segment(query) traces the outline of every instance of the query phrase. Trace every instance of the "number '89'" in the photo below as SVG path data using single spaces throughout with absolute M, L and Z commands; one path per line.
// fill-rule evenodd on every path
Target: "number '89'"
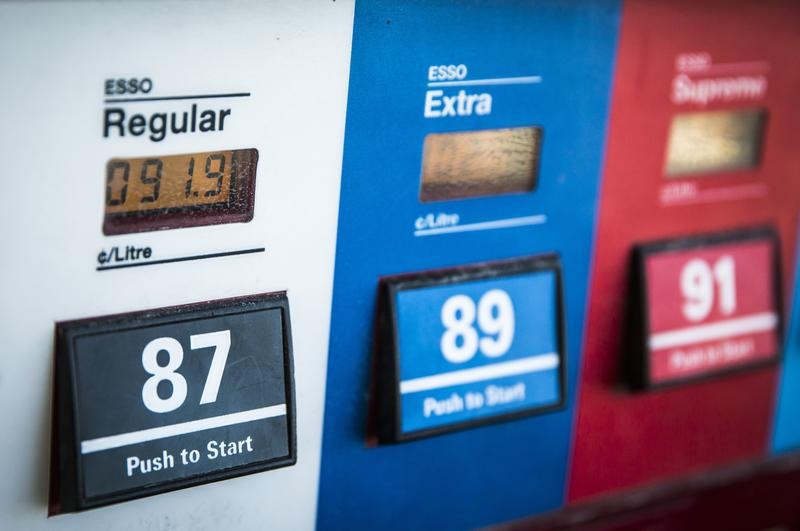
M 507 292 L 501 289 L 493 289 L 486 292 L 476 301 L 464 294 L 453 295 L 446 300 L 442 306 L 440 313 L 441 322 L 445 329 L 440 339 L 440 347 L 443 357 L 451 363 L 464 363 L 474 358 L 478 351 L 490 358 L 499 357 L 507 353 L 513 342 L 515 330 L 515 320 L 514 309 L 511 298 Z

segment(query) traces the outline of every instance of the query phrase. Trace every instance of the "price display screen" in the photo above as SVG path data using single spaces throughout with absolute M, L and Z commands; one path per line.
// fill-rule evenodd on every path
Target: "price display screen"
M 420 198 L 423 202 L 527 192 L 534 190 L 537 181 L 542 130 L 536 126 L 477 131 L 427 134 L 424 145 Z
M 717 173 L 727 171 L 745 170 L 756 167 L 759 163 L 766 113 L 762 110 L 740 110 L 706 111 L 679 114 L 674 117 L 669 136 L 665 171 L 667 178 L 679 178 L 691 175 Z
M 380 356 L 381 420 L 379 439 L 383 442 L 394 442 L 557 408 L 564 403 L 564 363 L 560 268 L 557 257 L 546 256 L 408 276 L 383 279 L 382 302 L 383 328 Z
M 637 250 L 641 304 L 638 314 L 645 316 L 643 340 L 640 345 L 638 387 L 657 386 L 701 377 L 776 360 L 780 345 L 780 311 L 778 281 L 777 238 L 770 229 L 644 245 Z
M 234 222 L 245 222 L 252 219 L 255 181 L 258 153 L 256 149 L 243 149 L 196 153 L 180 155 L 110 159 L 106 166 L 104 233 L 108 235 Z
M 58 432 L 54 463 L 57 479 L 58 504 L 64 512 L 77 510 L 258 471 L 294 464 L 296 457 L 292 365 L 288 303 L 284 294 L 280 293 L 58 324 L 56 409 Z

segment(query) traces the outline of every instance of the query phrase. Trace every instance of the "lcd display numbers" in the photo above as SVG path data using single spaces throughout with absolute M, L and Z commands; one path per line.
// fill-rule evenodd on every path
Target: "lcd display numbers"
M 468 426 L 560 408 L 564 399 L 564 362 L 560 264 L 556 256 L 545 256 L 383 279 L 381 286 L 381 345 L 378 362 L 380 415 L 379 438 L 381 442 L 395 442 L 450 431 Z
M 636 331 L 631 349 L 631 377 L 634 388 L 656 387 L 777 360 L 779 354 L 781 321 L 778 282 L 777 236 L 770 228 L 751 231 L 669 241 L 639 246 L 635 251 L 636 301 L 632 308 Z
M 57 323 L 55 438 L 53 446 L 51 512 L 74 511 L 253 472 L 294 464 L 296 455 L 293 378 L 288 300 L 282 292 L 88 320 Z
M 674 178 L 731 171 L 745 170 L 756 167 L 759 163 L 766 113 L 759 109 L 704 111 L 678 114 L 673 119 L 669 135 L 665 168 L 667 178 Z
M 423 202 L 527 192 L 534 189 L 537 181 L 542 129 L 537 127 L 521 127 L 478 131 L 427 134 L 424 144 L 420 198 Z
M 242 149 L 164 156 L 110 159 L 106 165 L 104 233 L 108 235 L 225 223 L 250 221 L 253 216 L 254 191 L 258 152 L 254 149 Z

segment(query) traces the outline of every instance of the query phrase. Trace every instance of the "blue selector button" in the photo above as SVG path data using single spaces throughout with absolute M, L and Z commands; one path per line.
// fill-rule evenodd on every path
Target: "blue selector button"
M 564 403 L 563 353 L 559 263 L 555 256 L 509 261 L 383 279 L 383 327 L 379 363 L 381 412 L 380 439 L 385 442 L 399 441 L 557 408 Z

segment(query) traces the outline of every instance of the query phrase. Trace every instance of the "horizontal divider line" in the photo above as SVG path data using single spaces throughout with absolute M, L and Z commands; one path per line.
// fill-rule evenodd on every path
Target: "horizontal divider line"
M 502 377 L 514 376 L 555 369 L 559 366 L 560 360 L 557 353 L 546 353 L 515 360 L 448 372 L 446 373 L 400 381 L 400 393 L 405 394 L 438 389 L 464 384 L 479 382 Z
M 651 350 L 660 350 L 733 337 L 753 333 L 770 331 L 776 329 L 778 322 L 778 315 L 772 312 L 763 312 L 742 317 L 729 319 L 707 324 L 687 327 L 653 334 L 649 338 L 648 343 Z
M 751 62 L 742 62 L 720 63 L 705 65 L 701 67 L 678 70 L 678 73 L 693 75 L 706 75 L 714 73 L 722 73 L 724 72 L 744 75 L 762 73 L 769 71 L 770 67 L 769 62 L 757 61 Z
M 108 98 L 103 101 L 107 104 L 112 103 L 130 103 L 156 101 L 183 100 L 205 99 L 220 98 L 231 98 L 248 97 L 252 94 L 249 92 L 243 92 L 239 93 L 206 94 L 194 95 L 162 96 L 129 98 Z
M 223 252 L 189 256 L 157 260 L 148 261 L 105 266 L 98 266 L 95 270 L 100 271 L 127 268 L 161 264 L 179 262 L 198 260 L 256 253 L 265 252 L 265 247 L 256 248 Z
M 498 220 L 445 227 L 415 230 L 414 236 L 426 236 L 451 233 L 498 229 L 541 224 L 545 223 L 547 218 L 544 214 L 524 217 L 512 218 Z
M 259 420 L 267 419 L 287 415 L 286 404 L 281 404 L 218 416 L 153 428 L 104 437 L 81 441 L 81 451 L 82 455 L 172 437 L 201 431 Z
M 526 76 L 502 78 L 479 79 L 431 82 L 428 83 L 428 87 L 468 86 L 506 85 L 533 84 L 539 83 L 543 80 L 541 76 Z

